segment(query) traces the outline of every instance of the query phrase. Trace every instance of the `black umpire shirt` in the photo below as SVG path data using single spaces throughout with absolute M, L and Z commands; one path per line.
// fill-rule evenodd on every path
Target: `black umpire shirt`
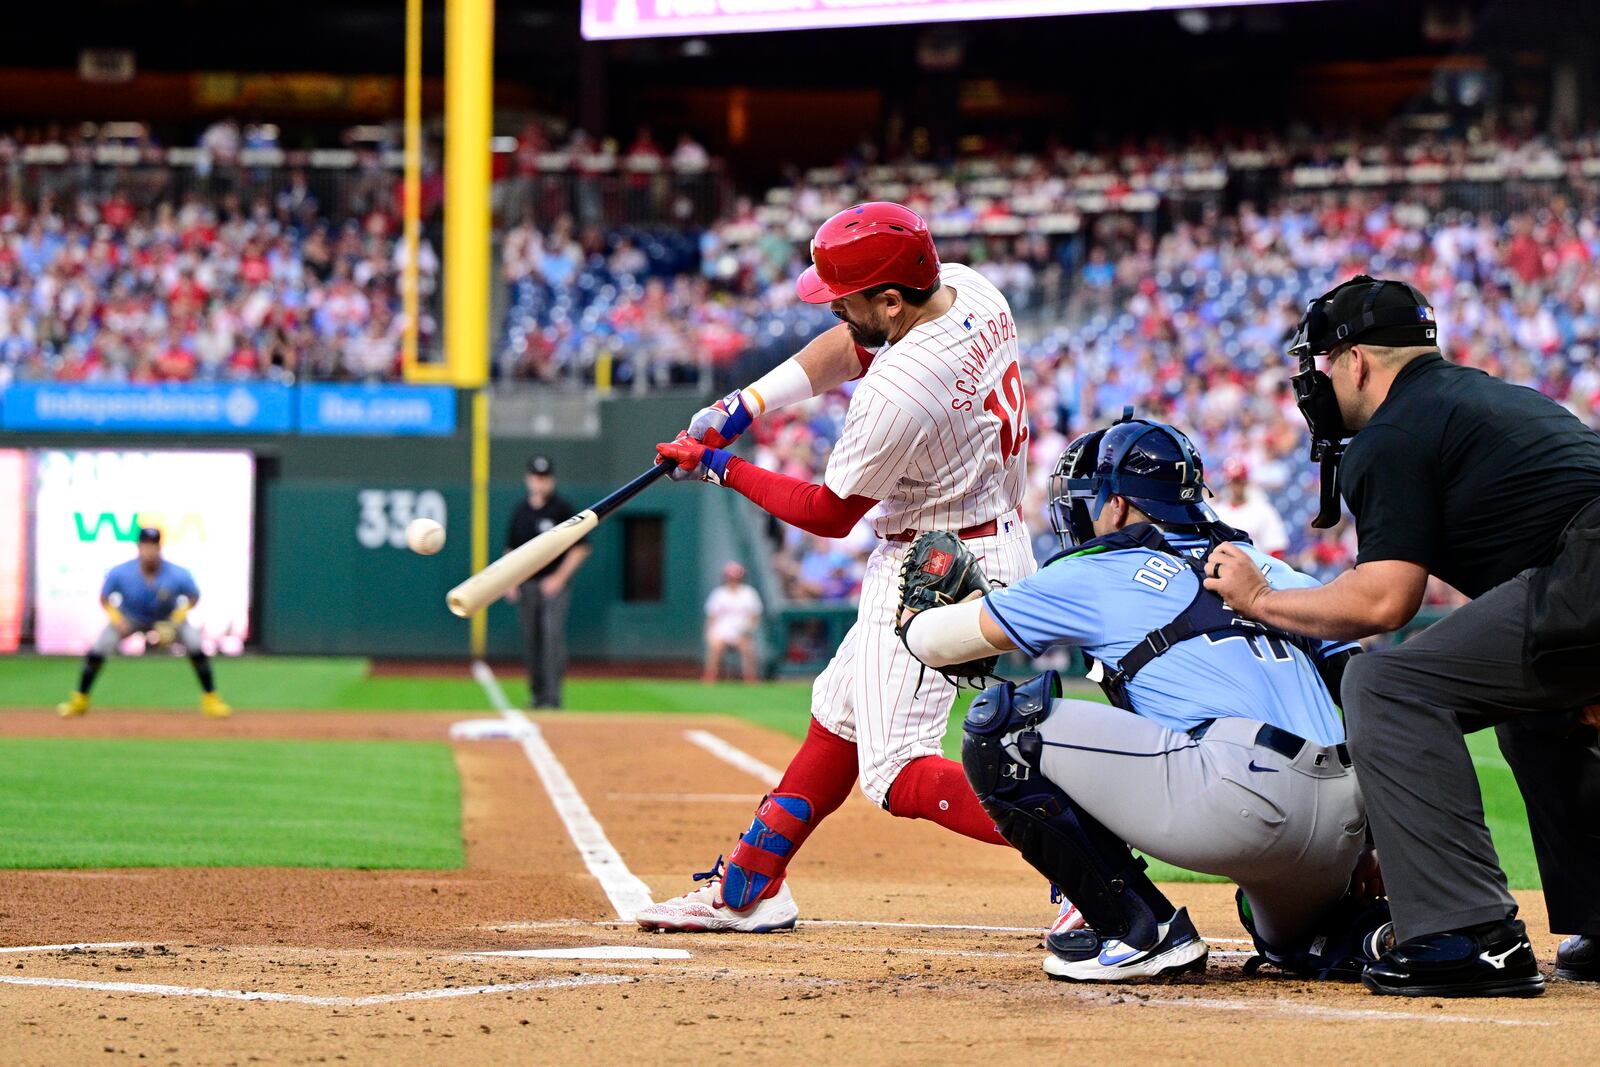
M 513 513 L 509 527 L 505 546 L 507 551 L 517 548 L 538 535 L 548 531 L 576 514 L 572 506 L 561 496 L 553 493 L 540 508 L 535 508 L 525 496 Z M 565 551 L 544 568 L 531 577 L 529 581 L 538 580 L 554 572 L 567 555 Z
M 1434 353 L 1418 357 L 1402 368 L 1369 424 L 1352 438 L 1339 471 L 1340 488 L 1357 525 L 1360 563 L 1387 560 L 1414 561 L 1473 599 L 1530 567 L 1546 564 L 1554 557 L 1558 536 L 1582 507 L 1600 496 L 1600 437 L 1559 404 L 1535 391 L 1453 363 Z

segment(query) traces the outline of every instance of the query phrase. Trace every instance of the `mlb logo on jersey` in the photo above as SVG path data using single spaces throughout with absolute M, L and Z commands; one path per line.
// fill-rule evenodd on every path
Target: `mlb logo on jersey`
M 970 314 L 962 321 L 963 328 L 969 331 L 972 329 L 972 317 Z
M 923 572 L 938 577 L 946 575 L 953 561 L 953 557 L 950 553 L 939 550 L 933 550 L 928 553 L 927 558 L 922 568 Z

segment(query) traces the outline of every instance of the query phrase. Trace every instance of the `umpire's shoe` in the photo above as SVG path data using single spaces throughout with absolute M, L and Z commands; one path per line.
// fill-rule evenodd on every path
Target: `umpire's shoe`
M 1395 945 L 1365 971 L 1363 982 L 1371 992 L 1388 995 L 1444 997 L 1532 997 L 1544 993 L 1545 984 L 1521 920 L 1509 920 L 1415 938 Z
M 1558 978 L 1574 981 L 1600 982 L 1600 938 L 1584 935 L 1575 935 L 1564 940 L 1558 948 L 1556 974 Z

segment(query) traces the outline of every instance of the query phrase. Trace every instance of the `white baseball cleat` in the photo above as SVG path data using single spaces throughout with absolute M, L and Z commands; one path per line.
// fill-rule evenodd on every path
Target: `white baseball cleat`
M 1114 939 L 1102 938 L 1087 927 L 1054 938 L 1050 953 L 1044 957 L 1043 970 L 1053 978 L 1075 981 L 1100 982 L 1145 979 L 1206 970 L 1208 947 L 1198 934 L 1185 909 L 1179 908 L 1168 922 L 1159 924 L 1157 943 L 1148 949 L 1138 949 Z
M 785 880 L 772 895 L 757 901 L 753 906 L 741 911 L 728 907 L 721 899 L 721 878 L 717 877 L 687 894 L 651 905 L 637 914 L 635 919 L 643 929 L 661 932 L 738 932 L 765 933 L 794 928 L 798 914 L 797 906 Z

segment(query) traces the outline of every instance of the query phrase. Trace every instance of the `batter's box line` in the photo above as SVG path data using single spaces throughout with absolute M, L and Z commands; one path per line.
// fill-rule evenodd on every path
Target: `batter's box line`
M 218 989 L 147 983 L 92 981 L 62 978 L 12 976 L 0 975 L 0 984 L 201 999 L 212 999 L 334 1007 L 357 1007 L 537 990 L 550 990 L 635 983 L 640 979 L 631 976 L 609 974 L 605 975 L 585 975 L 510 983 L 427 989 L 397 993 L 360 996 L 316 995 L 262 991 Z

